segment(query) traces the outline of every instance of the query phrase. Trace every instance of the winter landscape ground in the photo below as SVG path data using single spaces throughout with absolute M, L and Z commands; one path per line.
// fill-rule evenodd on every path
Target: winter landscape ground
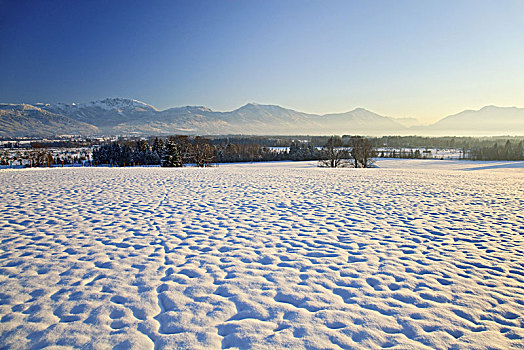
M 0 349 L 10 349 L 58 346 L 88 349 L 217 348 L 283 348 L 334 349 L 338 348 L 449 349 L 504 349 L 524 347 L 524 162 L 484 162 L 413 160 L 379 160 L 375 169 L 319 169 L 316 162 L 298 162 L 222 165 L 212 168 L 72 168 L 0 170 Z

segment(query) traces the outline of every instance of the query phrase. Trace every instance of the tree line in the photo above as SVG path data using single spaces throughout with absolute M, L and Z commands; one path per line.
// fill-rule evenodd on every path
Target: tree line
M 461 158 L 476 160 L 524 160 L 524 152 L 523 141 L 518 139 L 506 140 L 503 146 L 499 146 L 495 138 L 478 139 L 470 138 L 454 138 L 392 137 L 369 138 L 358 136 L 345 136 L 314 137 L 314 142 L 310 139 L 283 141 L 288 139 L 278 139 L 282 148 L 267 146 L 274 139 L 264 137 L 218 138 L 191 137 L 182 135 L 146 140 L 115 142 L 101 145 L 93 150 L 93 161 L 99 164 L 110 164 L 119 166 L 137 164 L 176 167 L 192 164 L 203 167 L 216 163 L 292 160 L 296 161 L 317 160 L 321 166 L 336 167 L 348 166 L 362 168 L 373 166 L 373 158 L 382 157 L 424 159 L 433 157 L 427 145 L 425 150 L 415 149 L 393 149 L 377 151 L 379 147 L 418 146 L 429 139 L 430 146 L 461 146 Z M 319 144 L 320 139 L 325 142 Z
M 59 155 L 47 148 L 38 148 L 34 149 L 18 149 L 14 152 L 10 152 L 5 150 L 0 151 L 0 165 L 15 167 L 48 167 L 64 165 L 68 166 L 83 165 L 91 165 L 90 153 L 87 149 L 81 150 L 72 150 L 62 151 Z
M 133 143 L 125 142 L 113 142 L 101 145 L 93 150 L 92 160 L 95 165 L 106 164 L 114 166 L 139 165 L 160 165 L 166 167 L 180 167 L 191 164 L 201 167 L 206 167 L 215 163 L 293 160 L 318 160 L 322 166 L 334 167 L 349 166 L 366 168 L 372 165 L 373 149 L 370 141 L 362 137 L 352 137 L 349 142 L 344 142 L 340 136 L 329 137 L 326 143 L 321 147 L 314 147 L 309 142 L 293 141 L 288 149 L 282 150 L 264 146 L 257 143 L 236 143 L 229 140 L 218 143 L 203 137 L 193 137 L 178 135 L 166 139 L 156 138 L 151 142 L 140 140 Z
M 340 136 L 217 136 L 201 137 L 179 135 L 168 137 L 155 137 L 144 139 L 135 137 L 103 140 L 35 141 L 31 142 L 30 149 L 16 143 L 4 143 L 0 149 L 0 165 L 28 166 L 97 165 L 127 166 L 132 165 L 158 165 L 176 167 L 192 164 L 203 167 L 218 163 L 294 160 L 298 161 L 317 160 L 321 166 L 335 166 L 370 167 L 374 158 L 382 157 L 403 158 L 434 158 L 431 149 L 445 149 L 451 147 L 459 151 L 462 159 L 483 160 L 524 160 L 523 137 L 490 137 L 482 138 L 460 137 L 439 137 L 433 138 L 414 136 L 363 137 L 346 135 Z
M 255 143 L 249 144 L 237 144 L 232 142 L 217 144 L 213 144 L 210 139 L 202 137 L 191 137 L 184 135 L 180 135 L 167 138 L 156 138 L 150 142 L 146 140 L 140 140 L 132 143 L 128 142 L 113 142 L 101 145 L 93 150 L 93 163 L 98 164 L 106 164 L 118 166 L 133 165 L 160 165 L 166 167 L 181 167 L 191 163 L 201 167 L 206 167 L 216 163 L 258 161 L 285 160 L 285 156 L 277 151 Z
M 478 147 L 474 148 L 469 151 L 469 158 L 473 160 L 524 160 L 524 146 L 523 141 L 518 142 L 518 143 L 507 140 L 503 146 L 499 146 L 499 144 L 495 142 L 492 146 Z

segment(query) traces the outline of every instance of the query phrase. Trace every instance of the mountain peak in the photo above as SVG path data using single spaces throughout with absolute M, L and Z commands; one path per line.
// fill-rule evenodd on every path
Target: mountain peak
M 88 106 L 93 107 L 100 107 L 107 110 L 114 109 L 135 109 L 137 108 L 150 111 L 157 111 L 156 108 L 148 104 L 134 99 L 120 98 L 107 98 L 105 99 L 96 101 L 92 101 L 87 103 L 81 104 L 82 107 Z
M 203 106 L 188 106 L 190 105 L 184 107 L 184 108 L 189 111 L 206 112 L 212 112 L 212 111 L 209 107 Z
M 483 107 L 478 111 L 493 111 L 512 110 L 518 110 L 519 108 L 515 106 L 505 106 L 507 107 L 501 106 L 492 105 L 488 105 Z
M 503 107 L 491 105 L 485 106 L 478 110 L 465 110 L 456 114 L 448 116 L 431 125 L 432 129 L 442 134 L 444 133 L 456 135 L 477 135 L 481 136 L 496 135 L 522 135 L 524 128 L 524 109 L 515 107 Z
M 338 113 L 332 113 L 323 115 L 324 117 L 328 116 L 330 117 L 334 116 L 343 117 L 367 116 L 379 116 L 379 115 L 375 113 L 364 108 L 359 107 L 352 110 L 346 112 Z
M 248 102 L 250 103 L 247 103 L 239 108 L 239 109 L 246 108 L 258 108 L 264 106 L 254 102 Z
M 100 108 L 107 111 L 113 110 L 122 111 L 128 111 L 132 110 L 141 111 L 157 111 L 156 108 L 148 104 L 134 99 L 120 98 L 104 98 L 106 99 L 92 101 L 83 103 L 76 103 L 74 102 L 70 104 L 62 103 L 58 103 L 54 105 L 60 108 L 74 109 L 91 108 Z M 53 107 L 53 105 L 47 104 L 41 104 L 47 107 Z
M 237 109 L 238 110 L 251 109 L 262 110 L 260 109 L 267 110 L 287 110 L 287 109 L 278 105 L 266 104 L 262 104 L 254 102 L 251 102 L 244 105 Z

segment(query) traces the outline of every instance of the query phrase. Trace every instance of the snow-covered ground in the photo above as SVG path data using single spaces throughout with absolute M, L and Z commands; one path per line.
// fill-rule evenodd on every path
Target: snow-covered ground
M 478 162 L 411 160 L 379 160 L 375 169 L 329 169 L 316 167 L 316 162 L 294 162 L 220 165 L 214 168 L 73 168 L 0 170 L 0 349 L 39 348 L 55 345 L 87 349 L 218 348 L 299 348 L 494 349 L 524 348 L 524 162 Z

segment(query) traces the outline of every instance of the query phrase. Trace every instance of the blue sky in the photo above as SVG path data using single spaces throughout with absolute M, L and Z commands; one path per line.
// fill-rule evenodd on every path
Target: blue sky
M 183 105 L 204 105 L 216 110 L 232 110 L 248 102 L 276 104 L 306 112 L 319 113 L 342 112 L 361 106 L 383 115 L 418 118 L 428 122 L 465 109 L 476 109 L 486 105 L 524 106 L 524 0 L 419 1 L 239 1 L 12 1 L 0 0 L 0 102 L 83 102 L 106 97 L 128 97 L 144 101 L 161 109 Z

